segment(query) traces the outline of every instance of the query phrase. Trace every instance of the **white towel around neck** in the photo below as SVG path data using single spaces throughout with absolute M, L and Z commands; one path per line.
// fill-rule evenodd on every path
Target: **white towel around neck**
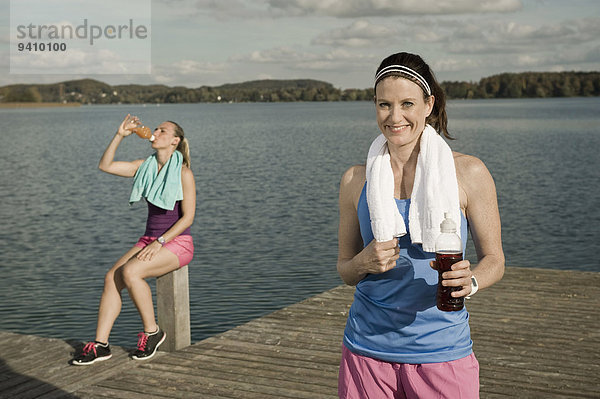
M 420 149 L 417 162 L 409 212 L 409 227 L 412 244 L 421 244 L 425 252 L 435 252 L 435 241 L 440 232 L 440 225 L 444 218 L 444 213 L 449 211 L 457 227 L 457 234 L 461 236 L 461 215 L 455 166 L 451 149 L 441 136 L 430 125 L 426 125 L 420 139 Z M 366 169 L 367 189 L 367 200 L 374 237 L 378 241 L 387 241 L 407 233 L 404 220 L 398 210 L 394 196 L 394 177 L 386 138 L 381 134 L 372 143 L 368 153 Z

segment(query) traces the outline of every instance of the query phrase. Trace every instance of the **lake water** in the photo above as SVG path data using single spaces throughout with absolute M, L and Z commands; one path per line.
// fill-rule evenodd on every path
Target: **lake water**
M 104 273 L 143 233 L 146 213 L 145 204 L 128 205 L 131 180 L 104 174 L 97 169 L 98 160 L 125 114 L 131 111 L 152 127 L 169 118 L 182 124 L 190 141 L 198 194 L 196 221 L 192 228 L 197 253 L 189 268 L 192 334 L 194 342 L 341 284 L 336 271 L 337 243 L 337 199 L 340 176 L 351 164 L 363 163 L 370 143 L 378 133 L 371 102 L 338 103 L 217 104 L 86 106 L 75 108 L 1 110 L 0 191 L 2 226 L 0 233 L 0 329 L 69 339 L 92 340 Z M 600 98 L 451 101 L 448 109 L 451 131 L 458 139 L 450 144 L 455 150 L 478 156 L 484 161 L 496 180 L 502 220 L 504 249 L 509 266 L 600 271 L 599 199 Z M 110 338 L 113 344 L 134 346 L 140 326 L 139 316 L 125 293 L 124 308 Z M 128 160 L 147 157 L 152 152 L 146 142 L 131 136 L 118 148 L 117 159 Z M 470 244 L 467 256 L 473 261 L 475 252 Z

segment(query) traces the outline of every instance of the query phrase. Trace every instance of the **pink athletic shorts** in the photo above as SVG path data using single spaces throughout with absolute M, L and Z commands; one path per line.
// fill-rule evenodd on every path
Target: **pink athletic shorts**
M 430 399 L 479 399 L 479 363 L 473 354 L 457 360 L 447 362 L 418 364 L 391 363 L 355 354 L 343 345 L 342 358 L 339 371 L 338 394 L 340 399 L 379 399 L 383 398 Z
M 177 256 L 179 261 L 179 266 L 181 267 L 189 264 L 193 257 L 194 250 L 193 239 L 191 235 L 179 235 L 172 240 L 166 243 L 164 247 Z M 142 236 L 135 245 L 136 247 L 143 248 L 157 239 L 159 237 Z

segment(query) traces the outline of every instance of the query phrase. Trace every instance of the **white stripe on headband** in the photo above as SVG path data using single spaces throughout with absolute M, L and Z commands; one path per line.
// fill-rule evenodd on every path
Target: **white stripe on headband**
M 407 75 L 412 77 L 418 81 L 425 88 L 428 95 L 432 95 L 430 87 L 424 78 L 419 74 L 415 71 L 405 66 L 401 65 L 391 65 L 381 69 L 377 74 L 375 78 L 375 86 L 383 75 L 394 72 L 399 72 Z

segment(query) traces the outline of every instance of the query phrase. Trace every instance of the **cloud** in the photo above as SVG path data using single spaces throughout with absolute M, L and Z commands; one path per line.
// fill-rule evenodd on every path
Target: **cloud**
M 315 16 L 324 16 L 342 18 L 392 17 L 411 15 L 444 15 L 498 13 L 514 12 L 523 9 L 522 0 L 372 0 L 230 0 L 226 1 L 206 0 L 163 0 L 157 6 L 169 11 L 169 14 L 175 14 L 185 17 L 196 17 L 200 15 L 210 15 L 219 19 Z
M 227 64 L 220 63 L 200 62 L 193 60 L 188 60 L 184 59 L 167 65 L 153 65 L 152 72 L 154 80 L 159 83 L 166 84 L 177 84 L 180 82 L 185 82 L 185 86 L 190 87 L 198 86 L 207 80 L 217 75 L 227 72 L 228 68 Z
M 449 74 L 468 71 L 487 71 L 482 76 L 489 76 L 497 73 L 531 71 L 550 71 L 597 70 L 597 66 L 600 61 L 600 46 L 594 46 L 590 48 L 572 47 L 558 52 L 552 51 L 544 51 L 516 52 L 509 55 L 505 54 L 489 54 L 482 57 L 475 54 L 469 54 L 465 55 L 453 54 L 441 59 L 435 60 L 431 65 L 436 74 Z
M 572 69 L 572 65 L 576 65 L 600 61 L 600 46 L 591 49 L 573 48 L 568 48 L 559 52 L 551 52 L 527 54 L 520 54 L 508 63 L 519 67 L 551 67 L 555 70 L 563 70 Z
M 230 61 L 244 63 L 244 62 L 255 63 L 288 63 L 306 60 L 312 56 L 300 53 L 296 50 L 289 47 L 282 46 L 264 50 L 257 50 L 249 53 L 230 57 Z
M 240 65 L 252 66 L 276 76 L 291 71 L 314 71 L 313 76 L 324 76 L 339 71 L 341 77 L 345 74 L 368 75 L 386 54 L 397 51 L 415 51 L 424 56 L 431 64 L 433 70 L 446 78 L 463 76 L 479 77 L 501 72 L 531 70 L 564 70 L 587 65 L 587 69 L 594 69 L 594 53 L 600 44 L 600 18 L 592 17 L 579 20 L 567 20 L 554 23 L 524 23 L 512 21 L 497 22 L 495 17 L 461 19 L 457 18 L 432 16 L 420 18 L 382 19 L 358 19 L 347 24 L 316 34 L 308 46 L 280 46 L 251 52 L 229 58 L 233 70 Z
M 444 42 L 448 34 L 448 27 L 440 28 L 441 24 L 440 21 L 422 19 L 398 22 L 397 21 L 384 23 L 381 22 L 373 23 L 366 20 L 358 20 L 344 27 L 333 29 L 322 33 L 315 37 L 310 43 L 314 45 L 326 45 L 334 47 L 369 47 L 380 48 L 383 46 L 391 46 L 404 45 L 416 43 L 437 43 Z
M 442 72 L 455 72 L 467 70 L 473 70 L 482 67 L 482 61 L 471 58 L 463 57 L 464 58 L 452 57 L 447 57 L 435 61 L 430 65 L 433 70 L 436 74 Z
M 521 52 L 525 51 L 534 53 L 545 50 L 558 50 L 558 46 L 581 45 L 590 42 L 598 41 L 600 34 L 600 18 L 588 18 L 579 20 L 568 20 L 557 24 L 537 26 L 512 22 L 468 22 L 450 32 L 446 39 L 448 52 L 456 54 L 491 54 Z
M 11 73 L 36 74 L 87 74 L 91 75 L 102 74 L 122 74 L 135 73 L 140 70 L 140 64 L 137 62 L 143 63 L 143 60 L 124 60 L 121 55 L 107 49 L 94 49 L 85 51 L 80 49 L 70 49 L 67 55 L 54 52 L 38 52 L 34 58 L 28 53 L 19 53 L 11 55 Z M 142 69 L 146 69 L 145 65 Z
M 164 0 L 156 6 L 172 17 L 189 18 L 195 18 L 207 15 L 221 20 L 225 20 L 235 18 L 262 18 L 270 16 L 264 0 L 229 0 L 225 1 L 205 0 Z
M 592 70 L 600 55 L 593 52 L 600 46 L 600 18 L 592 17 L 575 20 L 565 20 L 555 23 L 521 23 L 510 20 L 498 21 L 493 17 L 460 19 L 444 17 L 424 17 L 422 18 L 403 18 L 399 20 L 386 20 L 376 19 L 377 23 L 366 19 L 360 19 L 343 26 L 320 33 L 312 39 L 311 45 L 328 46 L 351 53 L 355 56 L 366 48 L 389 49 L 394 52 L 398 49 L 418 49 L 426 49 L 424 55 L 430 55 L 434 71 L 444 74 L 469 74 L 469 71 L 489 71 L 484 74 L 495 73 L 501 68 L 507 70 L 555 70 L 554 65 L 558 65 L 558 70 L 568 69 L 569 65 L 578 66 L 586 64 Z
M 365 20 L 358 20 L 347 26 L 331 30 L 323 33 L 314 38 L 311 43 L 319 45 L 327 45 L 335 47 L 368 47 L 374 45 L 378 41 L 397 37 L 399 31 L 379 24 L 373 24 Z
M 430 15 L 435 14 L 440 15 L 482 13 L 512 12 L 521 10 L 523 6 L 521 0 L 388 0 L 267 0 L 270 9 L 275 15 L 286 16 L 318 15 L 345 18 L 384 17 L 412 15 Z
M 509 21 L 498 21 L 487 19 L 454 20 L 445 18 L 427 18 L 407 19 L 400 21 L 389 21 L 374 23 L 364 19 L 354 21 L 346 26 L 323 32 L 311 40 L 312 45 L 324 45 L 339 48 L 378 47 L 389 46 L 436 45 L 452 54 L 490 54 L 524 52 L 533 52 L 549 49 L 555 49 L 561 45 L 580 45 L 600 41 L 600 17 L 591 17 L 577 20 L 566 20 L 559 23 L 538 25 L 526 24 Z
M 212 74 L 223 72 L 226 68 L 225 64 L 220 63 L 200 62 L 192 60 L 185 60 L 185 59 L 171 64 L 167 67 L 176 74 L 185 75 Z
M 375 62 L 380 61 L 372 55 L 358 53 L 344 49 L 335 49 L 325 53 L 320 53 L 287 47 L 278 47 L 259 51 L 254 51 L 250 53 L 231 57 L 229 61 L 244 64 L 248 63 L 261 64 L 277 64 L 287 69 L 294 70 L 318 70 L 322 71 L 347 70 L 364 70 L 366 64 L 371 70 Z

